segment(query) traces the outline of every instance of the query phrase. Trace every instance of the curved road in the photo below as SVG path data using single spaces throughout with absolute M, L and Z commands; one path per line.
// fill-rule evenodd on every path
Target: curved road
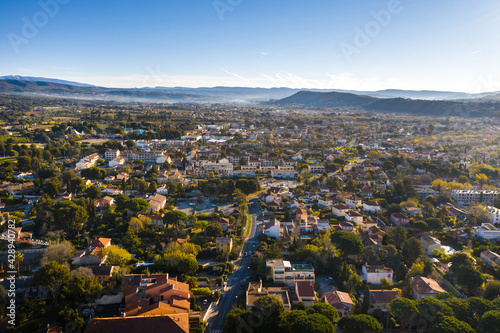
M 252 216 L 252 222 L 250 234 L 243 246 L 242 257 L 235 262 L 235 271 L 229 276 L 227 284 L 227 290 L 223 293 L 219 302 L 217 313 L 208 320 L 208 326 L 205 332 L 214 333 L 221 333 L 225 323 L 225 319 L 228 313 L 231 311 L 236 300 L 236 296 L 241 292 L 240 288 L 240 284 L 245 283 L 246 286 L 249 281 L 250 269 L 249 270 L 250 260 L 250 256 L 244 256 L 244 253 L 250 251 L 254 254 L 255 248 L 258 244 L 257 235 L 257 225 L 262 219 L 262 214 L 260 206 L 257 199 L 251 200 L 249 205 Z

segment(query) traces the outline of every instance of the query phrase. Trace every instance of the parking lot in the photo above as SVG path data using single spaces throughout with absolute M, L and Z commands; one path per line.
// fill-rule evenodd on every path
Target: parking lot
M 176 208 L 179 210 L 184 212 L 189 215 L 192 215 L 195 209 L 197 214 L 203 213 L 210 214 L 216 212 L 218 205 L 219 209 L 219 212 L 223 213 L 227 215 L 232 214 L 233 211 L 239 207 L 235 207 L 233 201 L 227 201 L 213 200 L 206 198 L 202 200 L 193 199 L 189 200 L 178 201 Z
M 315 281 L 319 283 L 320 287 L 319 293 L 321 298 L 322 297 L 323 297 L 325 293 L 337 290 L 336 286 L 333 284 L 331 279 L 329 276 L 323 275 L 317 275 Z M 327 282 L 326 279 L 328 278 L 330 278 Z

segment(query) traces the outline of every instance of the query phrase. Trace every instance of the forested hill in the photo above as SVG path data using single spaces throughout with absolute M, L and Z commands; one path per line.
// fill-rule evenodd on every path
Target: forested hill
M 405 113 L 415 115 L 440 116 L 479 117 L 492 116 L 496 116 L 500 115 L 500 103 L 479 101 L 457 102 L 459 101 L 425 100 L 418 100 L 399 98 L 389 98 L 381 99 L 373 97 L 349 93 L 331 92 L 319 92 L 301 91 L 289 97 L 265 103 L 280 106 L 290 106 L 319 108 L 342 107 L 347 107 L 356 108 L 367 111 Z

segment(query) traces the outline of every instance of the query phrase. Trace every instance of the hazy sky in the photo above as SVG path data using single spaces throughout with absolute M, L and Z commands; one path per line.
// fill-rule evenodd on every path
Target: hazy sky
M 171 86 L 248 86 L 376 90 L 389 88 L 447 90 L 474 92 L 500 90 L 500 1 L 496 0 L 400 0 L 344 0 L 159 0 L 104 0 L 0 0 L 0 75 L 20 75 L 58 78 L 114 87 Z

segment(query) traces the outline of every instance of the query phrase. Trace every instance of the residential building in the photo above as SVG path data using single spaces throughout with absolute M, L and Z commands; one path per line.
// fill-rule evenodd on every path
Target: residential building
M 317 301 L 316 294 L 314 288 L 314 282 L 310 280 L 306 280 L 302 281 L 296 281 L 295 284 L 295 292 L 297 296 L 298 300 L 298 303 L 302 303 L 307 307 L 311 306 L 313 304 Z
M 168 195 L 168 186 L 166 185 L 161 185 L 156 188 L 156 193 L 160 194 L 161 195 Z
M 216 238 L 216 250 L 226 255 L 230 253 L 232 250 L 233 246 L 233 242 L 232 238 L 227 238 L 220 237 Z
M 272 218 L 269 222 L 265 223 L 262 229 L 264 234 L 272 238 L 279 239 L 280 237 L 281 226 L 280 225 L 280 221 L 275 218 Z
M 353 314 L 353 306 L 354 304 L 349 294 L 344 292 L 338 291 L 333 291 L 325 293 L 325 303 L 329 304 L 335 308 L 341 317 Z
M 333 206 L 332 207 L 332 214 L 333 214 L 338 217 L 345 216 L 346 213 L 352 209 L 348 206 L 344 204 L 338 204 Z
M 442 246 L 441 241 L 434 237 L 429 234 L 425 234 L 421 236 L 420 241 L 422 242 L 424 250 L 426 254 L 426 255 L 430 256 L 432 255 L 434 250 L 436 249 L 440 251 L 444 250 L 443 249 Z
M 108 162 L 109 162 L 120 156 L 120 150 L 116 149 L 117 150 L 107 150 L 105 153 L 105 161 Z
M 371 290 L 370 293 L 371 300 L 370 305 L 369 314 L 373 314 L 376 310 L 380 310 L 384 312 L 388 311 L 387 305 L 393 300 L 400 297 L 401 295 L 399 290 Z
M 473 228 L 475 234 L 479 237 L 486 239 L 490 239 L 495 240 L 500 239 L 500 229 L 497 228 L 490 223 L 482 223 L 480 227 L 477 227 Z
M 259 282 L 250 282 L 248 288 L 246 292 L 246 310 L 250 311 L 256 299 L 260 298 L 258 297 L 269 296 L 276 297 L 283 305 L 286 312 L 291 312 L 291 304 L 288 287 L 270 287 L 266 288 L 262 286 L 262 281 Z
M 109 162 L 109 167 L 114 168 L 115 168 L 120 165 L 124 165 L 126 162 L 124 157 L 119 156 L 114 159 L 110 161 Z
M 119 266 L 107 266 L 103 265 L 101 266 L 91 266 L 87 267 L 90 268 L 95 277 L 98 279 L 99 283 L 103 284 L 107 283 L 112 276 L 118 272 Z
M 472 202 L 480 203 L 478 202 L 487 202 L 491 203 L 500 195 L 500 191 L 492 190 L 452 190 L 452 197 L 461 204 L 469 204 Z
M 296 281 L 310 280 L 314 283 L 315 276 L 314 271 L 314 267 L 309 263 L 293 263 L 280 259 L 273 260 L 266 260 L 266 266 L 270 268 L 270 277 L 273 279 L 274 283 L 281 283 L 286 284 L 290 286 L 294 286 Z
M 410 215 L 408 216 L 414 217 L 418 214 L 422 214 L 422 209 L 418 207 L 405 207 L 404 210 Z
M 99 155 L 96 153 L 83 157 L 76 165 L 76 168 L 80 170 L 82 170 L 94 166 L 99 158 Z
M 189 313 L 179 313 L 177 314 L 160 315 L 150 316 L 122 317 L 106 318 L 94 318 L 90 320 L 85 329 L 84 333 L 99 333 L 122 332 L 147 333 L 162 333 L 166 332 L 185 333 L 189 332 Z
M 325 167 L 324 165 L 314 164 L 312 165 L 308 165 L 308 169 L 310 173 L 321 173 L 325 172 Z
M 362 206 L 362 201 L 359 197 L 355 196 L 351 196 L 347 198 L 346 199 L 346 205 L 353 209 L 354 209 L 359 206 Z
M 321 208 L 331 208 L 333 205 L 333 200 L 326 198 L 322 198 L 318 199 L 318 206 Z
M 90 248 L 105 248 L 111 244 L 112 239 L 110 238 L 97 237 L 92 240 L 89 245 Z
M 363 223 L 363 215 L 356 211 L 351 211 L 353 210 L 346 212 L 345 216 L 345 220 L 350 222 L 354 222 L 355 224 L 360 225 Z
M 140 315 L 151 310 L 151 306 L 157 303 L 163 303 L 164 313 L 168 313 L 170 309 L 171 313 L 178 312 L 184 312 L 189 313 L 189 300 L 191 296 L 189 285 L 169 278 L 168 274 L 132 274 L 123 276 L 122 285 L 122 291 L 125 296 L 125 308 L 124 312 L 127 317 Z
M 394 273 L 392 269 L 381 265 L 370 265 L 366 264 L 362 266 L 362 280 L 366 281 L 366 283 L 375 284 L 380 284 L 380 279 L 387 278 L 391 283 L 393 280 L 393 275 Z
M 495 224 L 500 224 L 500 209 L 497 208 L 492 206 L 487 206 L 486 209 L 488 210 L 490 219 L 490 223 Z
M 416 276 L 411 279 L 410 283 L 413 291 L 413 295 L 415 300 L 419 300 L 425 297 L 432 297 L 437 295 L 435 294 L 446 292 L 434 279 L 428 278 L 420 276 Z
M 393 224 L 400 226 L 408 226 L 409 224 L 409 220 L 408 216 L 402 213 L 396 212 L 397 213 L 392 213 L 390 219 Z
M 148 213 L 154 212 L 158 212 L 163 209 L 164 209 L 165 205 L 166 205 L 167 199 L 166 197 L 160 194 L 155 194 L 149 198 L 150 207 L 148 211 Z
M 162 165 L 166 162 L 170 163 L 172 162 L 171 158 L 167 155 L 165 155 L 163 151 L 127 151 L 122 154 L 127 160 L 133 162 L 137 160 L 141 160 L 148 164 L 152 164 L 154 163 Z
M 363 203 L 363 211 L 373 213 L 382 211 L 382 209 L 378 202 L 374 201 L 368 201 Z
M 480 255 L 480 258 L 484 260 L 484 261 L 487 265 L 497 268 L 495 267 L 500 266 L 500 255 L 490 250 L 485 250 L 487 251 L 482 251 Z

